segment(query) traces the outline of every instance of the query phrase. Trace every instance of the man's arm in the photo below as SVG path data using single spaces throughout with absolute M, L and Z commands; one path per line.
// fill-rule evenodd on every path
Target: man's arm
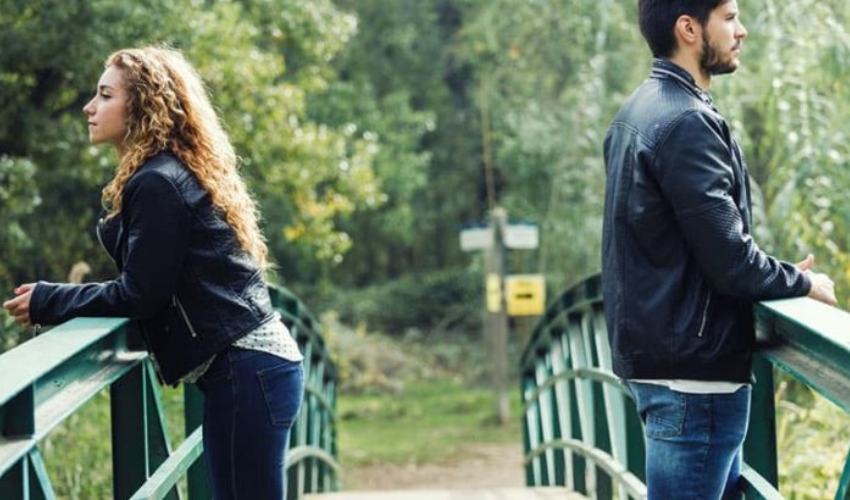
M 681 118 L 672 128 L 659 149 L 656 165 L 656 175 L 665 198 L 673 211 L 685 240 L 701 272 L 716 290 L 722 293 L 754 301 L 808 295 L 814 283 L 809 276 L 791 263 L 781 261 L 761 250 L 750 234 L 746 233 L 743 219 L 733 193 L 739 188 L 745 174 L 734 170 L 729 130 L 723 122 L 708 114 L 694 110 Z M 822 290 L 819 282 L 818 297 Z

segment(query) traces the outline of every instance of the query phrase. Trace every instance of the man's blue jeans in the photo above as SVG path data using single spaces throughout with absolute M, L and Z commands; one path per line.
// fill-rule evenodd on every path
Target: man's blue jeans
M 644 426 L 646 449 L 646 477 L 649 500 L 729 500 L 743 498 L 738 484 L 740 476 L 743 442 L 747 431 L 750 408 L 751 387 L 747 385 L 732 394 L 697 394 L 676 392 L 662 385 L 632 382 L 628 383 Z
M 204 456 L 216 500 L 279 500 L 285 497 L 285 462 L 290 428 L 300 407 L 303 395 L 303 370 L 301 362 L 292 362 L 264 352 L 231 347 L 217 355 L 213 363 L 199 381 L 198 386 L 205 394 L 203 425 Z

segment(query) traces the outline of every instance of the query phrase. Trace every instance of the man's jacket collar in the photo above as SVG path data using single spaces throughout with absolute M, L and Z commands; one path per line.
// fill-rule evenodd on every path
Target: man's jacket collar
M 680 66 L 665 59 L 655 58 L 654 57 L 650 77 L 658 79 L 672 79 L 677 81 L 694 94 L 705 103 L 714 108 L 713 100 L 710 95 L 699 87 L 690 73 Z

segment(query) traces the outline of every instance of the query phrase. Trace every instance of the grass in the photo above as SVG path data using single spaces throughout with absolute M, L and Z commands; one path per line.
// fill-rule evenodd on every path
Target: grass
M 42 443 L 40 449 L 57 499 L 82 500 L 108 498 L 112 497 L 112 448 L 110 426 L 110 395 L 108 390 L 102 390 L 52 431 Z M 183 414 L 182 389 L 159 387 L 166 428 L 172 451 L 185 439 Z M 185 477 L 177 484 L 185 492 Z
M 409 464 L 440 463 L 459 455 L 471 445 L 479 443 L 521 443 L 522 437 L 519 422 L 519 393 L 511 394 L 511 423 L 502 426 L 496 420 L 494 392 L 486 388 L 473 386 L 456 378 L 443 376 L 427 380 L 409 381 L 399 393 L 341 395 L 338 403 L 340 459 L 344 467 L 377 464 Z

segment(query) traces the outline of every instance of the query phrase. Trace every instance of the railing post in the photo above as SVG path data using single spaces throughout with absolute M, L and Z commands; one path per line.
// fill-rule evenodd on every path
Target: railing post
M 120 500 L 129 498 L 146 481 L 146 438 L 145 425 L 146 405 L 143 397 L 145 381 L 143 364 L 132 369 L 129 373 L 112 385 L 110 393 L 111 422 L 113 457 L 113 498 Z
M 36 447 L 2 476 L 0 476 L 0 498 L 7 499 L 46 500 L 57 498 L 48 479 L 42 458 Z
M 24 498 L 24 492 L 25 484 L 28 480 L 28 463 L 23 459 L 13 466 L 0 477 L 0 497 L 5 498 Z
M 185 436 L 190 436 L 203 422 L 203 415 L 204 397 L 200 390 L 193 384 L 183 384 L 184 396 L 185 430 Z M 191 465 L 187 473 L 187 478 L 188 496 L 190 500 L 199 500 L 212 498 L 212 493 L 209 483 L 205 463 L 202 456 Z
M 595 433 L 595 441 L 593 444 L 595 448 L 600 449 L 608 453 L 613 453 L 613 449 L 610 437 L 610 430 L 608 424 L 608 415 L 603 411 L 595 411 L 593 414 Z M 598 498 L 614 498 L 614 486 L 611 477 L 605 474 L 597 474 L 596 479 L 595 491 Z M 599 385 L 595 385 L 591 392 L 593 398 L 595 402 L 595 408 L 607 408 L 606 400 L 604 400 L 603 387 Z M 625 429 L 619 429 L 618 432 L 623 432 Z
M 29 386 L 7 403 L 3 409 L 0 409 L 0 416 L 2 416 L 2 434 L 6 437 L 29 437 L 33 435 L 35 430 L 34 386 Z
M 156 468 L 166 460 L 170 454 L 168 442 L 163 425 L 163 419 L 158 403 L 156 381 L 147 363 L 142 363 L 133 368 L 127 375 L 112 385 L 110 401 L 112 420 L 113 474 L 113 490 L 115 500 L 129 499 Z M 165 498 L 178 499 L 176 487 Z
M 508 372 L 508 316 L 504 297 L 505 259 L 504 231 L 507 224 L 507 213 L 501 206 L 491 209 L 489 225 L 494 235 L 494 242 L 486 251 L 485 259 L 486 263 L 485 289 L 496 296 L 493 301 L 488 296 L 485 313 L 485 334 L 490 358 L 490 381 L 494 390 L 495 412 L 498 422 L 502 425 L 507 425 L 510 420 L 510 414 Z
M 749 426 L 744 448 L 744 458 L 747 464 L 755 470 L 774 487 L 778 487 L 778 465 L 776 437 L 776 421 L 774 381 L 772 364 L 759 355 L 755 355 L 753 371 L 756 379 L 752 392 L 752 403 Z
M 645 468 L 646 464 L 645 447 L 645 439 L 643 429 L 643 425 L 638 415 L 636 406 L 633 399 L 624 393 L 623 397 L 625 404 L 626 425 L 625 429 L 626 435 L 626 451 L 628 470 L 643 482 L 646 482 Z

